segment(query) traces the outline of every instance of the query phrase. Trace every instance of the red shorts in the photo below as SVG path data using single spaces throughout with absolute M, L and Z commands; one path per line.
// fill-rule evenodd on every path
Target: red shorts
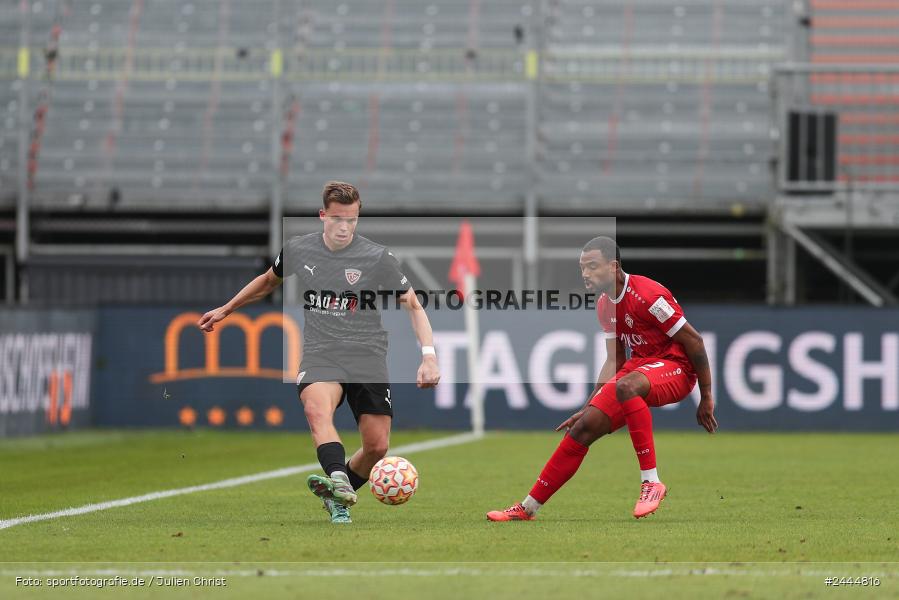
M 625 425 L 624 413 L 616 396 L 615 384 L 618 379 L 634 371 L 640 372 L 648 378 L 650 385 L 650 390 L 645 400 L 648 406 L 656 407 L 679 402 L 689 394 L 695 385 L 697 377 L 691 370 L 684 368 L 682 364 L 669 360 L 649 358 L 634 358 L 625 362 L 612 380 L 606 383 L 592 399 L 589 404 L 600 410 L 610 418 L 612 432 Z

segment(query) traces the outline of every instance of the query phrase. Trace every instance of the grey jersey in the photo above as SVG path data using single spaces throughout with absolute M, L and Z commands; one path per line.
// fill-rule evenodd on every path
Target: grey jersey
M 388 340 L 377 307 L 381 305 L 381 297 L 375 296 L 379 290 L 406 291 L 412 286 L 400 269 L 399 263 L 386 247 L 357 234 L 348 246 L 333 252 L 324 243 L 322 232 L 290 238 L 271 267 L 278 277 L 295 275 L 299 277 L 301 298 L 305 314 L 305 324 L 303 334 L 304 352 L 330 353 L 356 349 L 370 351 L 386 355 Z M 392 296 L 387 306 L 393 307 L 397 304 Z M 374 301 L 364 302 L 365 297 Z

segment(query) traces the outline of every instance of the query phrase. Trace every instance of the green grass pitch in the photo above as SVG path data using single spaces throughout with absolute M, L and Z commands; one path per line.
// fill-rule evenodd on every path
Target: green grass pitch
M 638 521 L 629 516 L 639 490 L 637 465 L 627 434 L 618 433 L 595 443 L 578 474 L 542 510 L 536 522 L 488 523 L 483 513 L 522 499 L 559 440 L 558 433 L 492 433 L 480 441 L 407 455 L 420 471 L 420 491 L 406 506 L 382 506 L 363 488 L 350 526 L 331 526 L 319 502 L 305 489 L 304 476 L 293 476 L 0 529 L 0 598 L 156 597 L 162 590 L 175 597 L 241 598 L 249 596 L 333 598 L 584 597 L 662 597 L 812 598 L 848 593 L 825 586 L 825 577 L 877 577 L 881 585 L 854 591 L 866 597 L 899 597 L 899 537 L 899 457 L 894 434 L 708 434 L 698 431 L 656 434 L 659 471 L 671 491 L 657 515 Z M 314 450 L 306 434 L 202 431 L 96 431 L 0 441 L 0 520 L 208 482 L 316 461 Z M 189 586 L 163 586 L 151 581 L 141 588 L 48 588 L 49 577 L 181 577 Z M 394 447 L 448 434 L 433 432 L 397 432 L 391 440 Z M 193 585 L 195 576 L 226 578 L 226 588 Z M 16 585 L 16 576 L 40 578 L 41 588 Z M 352 452 L 359 440 L 355 434 L 345 434 L 344 442 Z

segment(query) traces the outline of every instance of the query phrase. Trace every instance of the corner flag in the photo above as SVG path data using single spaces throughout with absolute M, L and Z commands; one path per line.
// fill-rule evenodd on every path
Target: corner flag
M 484 417 L 483 396 L 479 370 L 479 357 L 480 341 L 478 315 L 470 301 L 465 303 L 464 308 L 465 327 L 468 339 L 468 358 L 469 398 L 472 429 L 475 434 L 482 435 L 484 431 Z M 466 220 L 461 223 L 454 257 L 448 275 L 450 281 L 455 284 L 458 292 L 464 297 L 470 298 L 476 288 L 476 277 L 480 275 L 480 266 L 475 253 L 473 230 L 470 223 Z
M 463 296 L 469 294 L 470 290 L 466 289 L 466 275 L 470 274 L 474 277 L 480 276 L 480 266 L 475 253 L 473 230 L 470 223 L 466 220 L 461 224 L 457 241 L 455 254 L 451 264 L 448 277 L 451 282 L 455 284 L 457 289 Z

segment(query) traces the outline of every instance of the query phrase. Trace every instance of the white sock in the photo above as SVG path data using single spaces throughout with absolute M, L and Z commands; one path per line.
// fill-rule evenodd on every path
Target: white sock
M 657 468 L 647 470 L 641 470 L 641 482 L 645 481 L 654 482 L 660 482 L 657 472 Z
M 522 505 L 525 509 L 528 514 L 533 515 L 542 507 L 542 504 L 533 498 L 529 495 L 522 501 Z

